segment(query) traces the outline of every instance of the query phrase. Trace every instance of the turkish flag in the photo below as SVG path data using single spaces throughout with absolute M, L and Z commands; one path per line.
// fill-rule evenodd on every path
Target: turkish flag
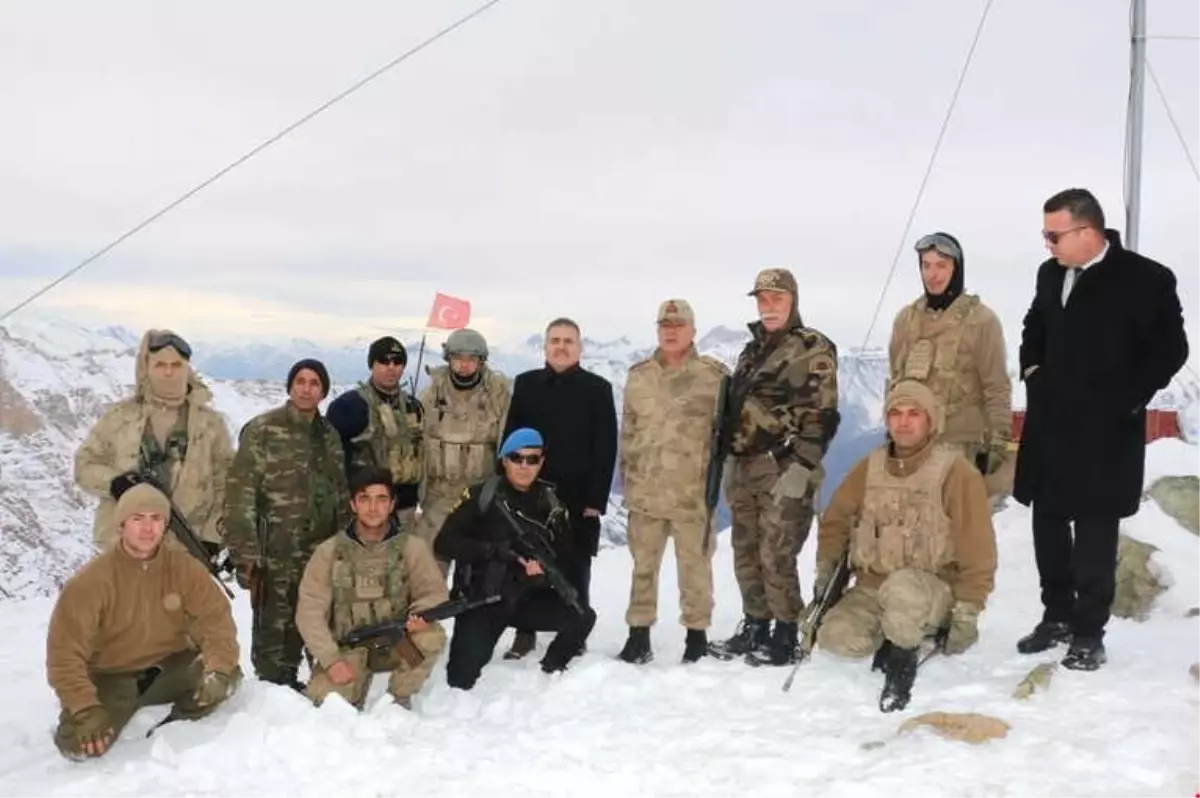
M 427 328 L 460 329 L 468 326 L 470 315 L 470 302 L 465 300 L 435 292 L 435 300 L 427 324 Z

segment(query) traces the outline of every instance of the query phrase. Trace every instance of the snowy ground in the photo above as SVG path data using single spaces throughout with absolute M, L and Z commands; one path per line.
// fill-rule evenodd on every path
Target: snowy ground
M 204 723 L 167 725 L 148 741 L 143 735 L 167 707 L 142 710 L 107 757 L 77 765 L 60 759 L 50 740 L 58 706 L 44 679 L 44 635 L 51 602 L 46 599 L 0 604 L 0 671 L 8 675 L 0 740 L 0 795 L 592 795 L 1192 795 L 1200 788 L 1197 684 L 1187 672 L 1200 650 L 1200 621 L 1184 614 L 1200 602 L 1199 542 L 1148 502 L 1125 530 L 1161 548 L 1155 559 L 1173 581 L 1146 623 L 1113 620 L 1108 634 L 1109 664 L 1096 674 L 1058 670 L 1049 691 L 1020 702 L 1009 697 L 1019 680 L 1037 663 L 1058 660 L 1064 650 L 1020 657 L 1013 644 L 1040 616 L 1027 510 L 1014 506 L 997 516 L 1001 566 L 978 646 L 958 658 L 933 657 L 920 671 L 912 702 L 906 711 L 884 716 L 876 708 L 881 679 L 866 663 L 844 661 L 820 651 L 802 668 L 790 693 L 779 691 L 786 671 L 710 661 L 682 668 L 673 560 L 664 561 L 660 623 L 655 629 L 656 662 L 638 669 L 613 659 L 625 636 L 623 617 L 631 569 L 627 549 L 604 549 L 595 565 L 594 585 L 600 619 L 587 654 L 565 674 L 545 677 L 532 657 L 518 664 L 495 660 L 470 694 L 448 689 L 440 666 L 411 713 L 378 701 L 386 679 L 378 677 L 362 716 L 334 698 L 320 711 L 290 691 L 248 680 L 236 697 Z M 940 739 L 927 731 L 895 736 L 903 719 L 931 710 L 979 712 L 1001 717 L 1013 727 L 1006 738 L 979 746 Z M 717 602 L 714 636 L 730 633 L 740 613 L 727 538 L 722 533 L 716 558 Z M 1166 441 L 1150 447 L 1152 473 L 1197 473 L 1197 448 Z M 800 558 L 807 591 L 815 549 L 809 544 Z M 248 602 L 239 594 L 236 611 L 242 630 L 250 628 Z M 870 751 L 862 745 L 887 740 Z

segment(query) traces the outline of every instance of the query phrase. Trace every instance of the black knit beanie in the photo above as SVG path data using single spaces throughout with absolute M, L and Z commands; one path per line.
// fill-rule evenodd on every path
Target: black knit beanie
M 327 369 L 323 363 L 316 359 L 309 358 L 298 361 L 289 369 L 286 387 L 289 392 L 298 373 L 302 370 L 307 369 L 313 371 L 317 376 L 323 387 L 323 397 L 328 396 L 331 386 L 330 376 Z
M 370 346 L 368 353 L 368 367 L 372 366 L 376 362 L 388 357 L 396 357 L 402 365 L 407 365 L 407 351 L 399 340 L 389 335 L 375 340 Z

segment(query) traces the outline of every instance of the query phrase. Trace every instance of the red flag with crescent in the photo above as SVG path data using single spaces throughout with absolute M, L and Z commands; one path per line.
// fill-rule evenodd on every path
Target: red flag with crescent
M 434 302 L 427 324 L 427 328 L 454 329 L 460 329 L 465 327 L 469 324 L 470 312 L 470 301 L 464 300 L 436 292 Z

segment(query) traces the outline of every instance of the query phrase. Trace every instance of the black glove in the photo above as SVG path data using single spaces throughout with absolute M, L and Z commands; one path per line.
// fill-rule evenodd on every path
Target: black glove
M 131 488 L 144 481 L 141 474 L 138 471 L 130 470 L 119 475 L 111 480 L 109 488 L 110 494 L 114 500 L 119 500 L 124 493 Z

